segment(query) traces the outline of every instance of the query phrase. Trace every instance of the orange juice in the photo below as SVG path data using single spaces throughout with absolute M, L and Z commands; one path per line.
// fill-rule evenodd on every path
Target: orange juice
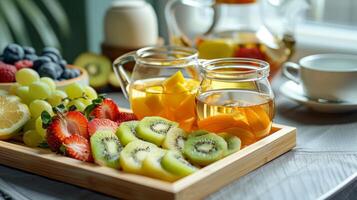
M 202 93 L 197 97 L 196 101 L 197 105 L 198 123 L 199 128 L 217 133 L 224 132 L 236 135 L 242 140 L 242 145 L 245 146 L 251 144 L 264 137 L 270 134 L 274 112 L 274 103 L 271 98 L 263 94 L 257 92 L 242 90 L 213 90 L 208 92 Z
M 196 125 L 197 120 L 195 110 L 195 95 L 199 85 L 198 81 L 191 79 L 180 80 L 180 83 L 175 80 L 170 83 L 166 78 L 154 78 L 152 79 L 140 80 L 132 83 L 130 87 L 130 98 L 131 108 L 138 117 L 140 119 L 146 116 L 160 116 L 173 121 L 180 123 L 180 127 L 188 131 L 192 130 Z

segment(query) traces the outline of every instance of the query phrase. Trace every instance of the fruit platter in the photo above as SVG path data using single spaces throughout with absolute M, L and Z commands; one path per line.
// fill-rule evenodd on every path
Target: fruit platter
M 232 114 L 221 108 L 215 110 L 223 110 L 225 113 L 197 120 L 194 109 L 199 100 L 195 100 L 195 91 L 199 85 L 197 81 L 185 78 L 180 70 L 165 79 L 158 85 L 149 85 L 144 91 L 146 96 L 132 95 L 131 102 L 132 110 L 118 107 L 115 101 L 104 94 L 98 94 L 92 87 L 75 82 L 71 83 L 60 89 L 56 83 L 59 79 L 49 75 L 41 76 L 42 71 L 37 71 L 31 67 L 24 67 L 16 70 L 13 84 L 17 86 L 5 90 L 0 90 L 0 163 L 6 165 L 117 197 L 129 199 L 149 199 L 153 198 L 172 199 L 200 199 L 218 190 L 225 185 L 261 166 L 293 148 L 296 143 L 296 128 L 274 124 L 266 111 L 274 106 L 267 103 L 238 109 Z M 143 90 L 135 86 L 139 93 Z M 170 110 L 172 106 L 176 106 L 174 110 Z M 11 61 L 6 60 L 6 66 Z M 162 95 L 163 90 L 167 96 Z

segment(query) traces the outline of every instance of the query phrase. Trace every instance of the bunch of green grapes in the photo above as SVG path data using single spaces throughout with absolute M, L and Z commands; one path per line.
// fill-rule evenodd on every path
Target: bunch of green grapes
M 97 94 L 95 90 L 89 86 L 83 86 L 77 83 L 74 83 L 68 86 L 64 91 L 56 89 L 56 85 L 53 79 L 46 77 L 40 78 L 38 73 L 34 70 L 29 68 L 24 68 L 16 72 L 16 82 L 10 89 L 10 93 L 16 95 L 21 98 L 22 101 L 28 105 L 31 114 L 31 118 L 25 125 L 23 129 L 24 133 L 23 140 L 26 145 L 33 147 L 39 146 L 46 143 L 46 131 L 42 126 L 41 112 L 46 111 L 51 115 L 55 115 L 52 108 L 62 104 L 68 107 L 75 106 L 77 110 L 82 111 L 89 105 L 91 104 L 92 100 L 97 98 Z

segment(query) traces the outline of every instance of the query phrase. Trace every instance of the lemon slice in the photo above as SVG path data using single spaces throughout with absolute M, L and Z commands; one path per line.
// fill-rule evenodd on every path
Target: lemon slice
M 8 139 L 15 135 L 20 128 L 30 119 L 30 113 L 28 108 L 25 104 L 21 103 L 20 99 L 18 97 L 14 96 L 0 96 L 0 140 Z

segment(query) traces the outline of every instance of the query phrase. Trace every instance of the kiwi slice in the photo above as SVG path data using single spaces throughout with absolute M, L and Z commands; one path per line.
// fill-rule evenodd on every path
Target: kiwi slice
M 163 157 L 161 161 L 161 163 L 164 169 L 177 176 L 182 177 L 186 176 L 193 173 L 199 169 L 197 168 L 188 162 L 180 153 L 173 151 L 167 151 L 165 155 Z
M 210 133 L 208 134 L 207 134 L 195 137 L 190 137 L 185 143 L 183 152 L 190 162 L 201 166 L 205 166 L 209 164 L 222 158 L 225 154 L 227 150 L 227 142 L 221 137 L 215 134 L 211 133 Z
M 145 159 L 147 155 L 160 150 L 157 146 L 151 143 L 140 140 L 134 140 L 125 146 L 125 147 L 120 154 L 120 164 L 124 171 L 139 174 L 144 174 L 143 170 L 142 169 L 142 163 L 144 159 Z
M 95 134 L 90 137 L 90 141 L 92 153 L 95 162 L 100 165 L 114 168 L 118 168 L 120 167 L 119 162 L 120 152 L 122 151 L 123 147 L 119 140 L 118 140 L 117 136 L 110 131 L 97 131 L 96 134 Z
M 224 139 L 227 143 L 227 150 L 224 156 L 226 156 L 236 152 L 240 150 L 241 148 L 241 142 L 240 138 L 234 135 L 232 135 L 228 133 L 222 132 L 224 133 L 219 133 L 218 135 Z
M 163 180 L 171 182 L 175 181 L 175 180 L 179 179 L 179 177 L 169 172 L 162 167 L 161 162 L 162 159 L 166 152 L 165 150 L 161 150 L 156 152 L 148 154 L 142 164 L 142 168 L 144 172 L 147 176 Z
M 90 85 L 96 88 L 104 87 L 108 82 L 108 78 L 111 72 L 111 61 L 106 57 L 105 56 L 92 53 L 82 53 L 75 59 L 74 64 L 76 66 L 86 69 L 90 78 Z
M 162 144 L 162 147 L 166 149 L 173 150 L 181 153 L 183 149 L 185 141 L 186 141 L 187 137 L 186 133 L 183 129 L 174 127 L 176 128 L 174 128 L 170 129 L 165 138 Z
M 137 121 L 128 121 L 126 122 L 122 122 L 118 128 L 116 132 L 116 134 L 122 144 L 125 146 L 129 143 L 135 140 L 139 140 L 138 139 L 136 136 L 136 128 L 139 122 Z
M 168 133 L 170 129 L 178 126 L 178 123 L 170 121 L 166 119 L 159 117 L 144 117 L 139 123 L 136 129 L 137 135 L 140 138 L 144 140 L 155 144 L 159 146 L 160 146 L 165 138 L 166 134 Z
M 191 132 L 188 136 L 188 138 L 193 137 L 195 137 L 205 135 L 210 133 L 210 132 L 203 130 L 198 130 Z

